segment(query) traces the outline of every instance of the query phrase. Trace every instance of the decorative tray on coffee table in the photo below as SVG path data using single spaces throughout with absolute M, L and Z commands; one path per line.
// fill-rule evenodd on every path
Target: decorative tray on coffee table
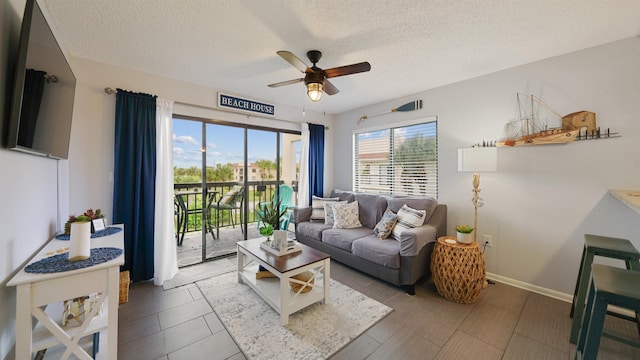
M 271 247 L 271 241 L 267 240 L 260 243 L 260 247 L 264 250 L 269 252 L 277 256 L 287 255 L 298 252 L 302 250 L 301 246 L 295 241 L 291 240 L 287 241 L 287 246 L 281 250 Z

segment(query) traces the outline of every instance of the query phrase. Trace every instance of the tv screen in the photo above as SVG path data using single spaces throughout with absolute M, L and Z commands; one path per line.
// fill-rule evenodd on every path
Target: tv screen
M 40 7 L 36 0 L 27 0 L 20 37 L 13 95 L 11 106 L 7 138 L 7 148 L 58 159 L 67 159 L 68 153 L 76 79 L 59 44 Z

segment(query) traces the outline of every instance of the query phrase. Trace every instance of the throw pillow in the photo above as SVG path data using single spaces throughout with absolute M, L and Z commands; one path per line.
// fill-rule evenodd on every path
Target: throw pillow
M 394 213 L 389 209 L 386 210 L 381 219 L 374 228 L 373 233 L 380 239 L 387 239 L 391 234 L 394 227 L 398 220 L 398 215 Z
M 400 242 L 400 236 L 403 231 L 409 229 L 423 225 L 424 218 L 426 215 L 426 210 L 418 210 L 411 208 L 405 204 L 399 210 L 397 214 L 399 219 L 393 228 L 391 236 L 392 237 Z
M 325 224 L 333 226 L 335 217 L 334 214 L 334 209 L 345 204 L 347 204 L 347 201 L 330 201 L 324 203 L 325 219 Z
M 312 211 L 310 219 L 311 221 L 324 222 L 325 220 L 325 216 L 324 203 L 330 201 L 337 201 L 340 199 L 336 197 L 334 198 L 326 198 L 318 197 L 314 195 L 312 198 Z
M 359 212 L 358 201 L 353 201 L 353 202 L 334 208 L 334 223 L 333 228 L 345 228 L 343 229 L 362 227 L 362 225 L 359 220 Z

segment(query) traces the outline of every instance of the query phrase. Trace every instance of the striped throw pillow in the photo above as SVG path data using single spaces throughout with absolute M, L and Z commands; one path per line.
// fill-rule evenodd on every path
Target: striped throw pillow
M 392 230 L 391 237 L 399 241 L 400 241 L 400 237 L 403 231 L 416 227 L 420 226 L 423 224 L 426 214 L 426 210 L 418 210 L 411 208 L 405 204 L 399 210 L 397 214 L 398 220 Z
M 312 198 L 312 211 L 310 221 L 325 222 L 325 214 L 324 203 L 330 201 L 338 201 L 339 199 L 338 197 L 332 198 L 324 198 L 318 197 L 314 195 Z

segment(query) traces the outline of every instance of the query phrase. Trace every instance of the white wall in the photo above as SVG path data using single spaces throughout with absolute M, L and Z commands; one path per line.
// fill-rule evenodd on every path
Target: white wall
M 485 206 L 479 209 L 479 235 L 492 234 L 494 246 L 486 251 L 487 270 L 502 279 L 565 299 L 573 293 L 585 232 L 630 239 L 640 250 L 640 215 L 613 198 L 607 191 L 613 188 L 640 189 L 640 107 L 640 38 L 635 37 L 438 88 L 335 116 L 335 154 L 351 153 L 353 130 L 433 115 L 438 117 L 439 185 L 439 202 L 449 205 L 448 229 L 452 234 L 454 225 L 473 222 L 471 173 L 457 173 L 457 149 L 485 140 L 494 140 L 501 136 L 504 123 L 515 116 L 517 91 L 536 95 L 561 114 L 587 109 L 596 113 L 598 125 L 622 134 L 622 138 L 576 142 L 565 145 L 498 148 L 498 172 L 481 174 L 480 195 L 485 201 Z M 335 156 L 334 181 L 337 188 L 352 188 L 351 158 Z M 423 110 L 407 113 L 395 113 L 368 119 L 357 127 L 356 120 L 363 115 L 384 112 L 415 99 L 424 99 Z

